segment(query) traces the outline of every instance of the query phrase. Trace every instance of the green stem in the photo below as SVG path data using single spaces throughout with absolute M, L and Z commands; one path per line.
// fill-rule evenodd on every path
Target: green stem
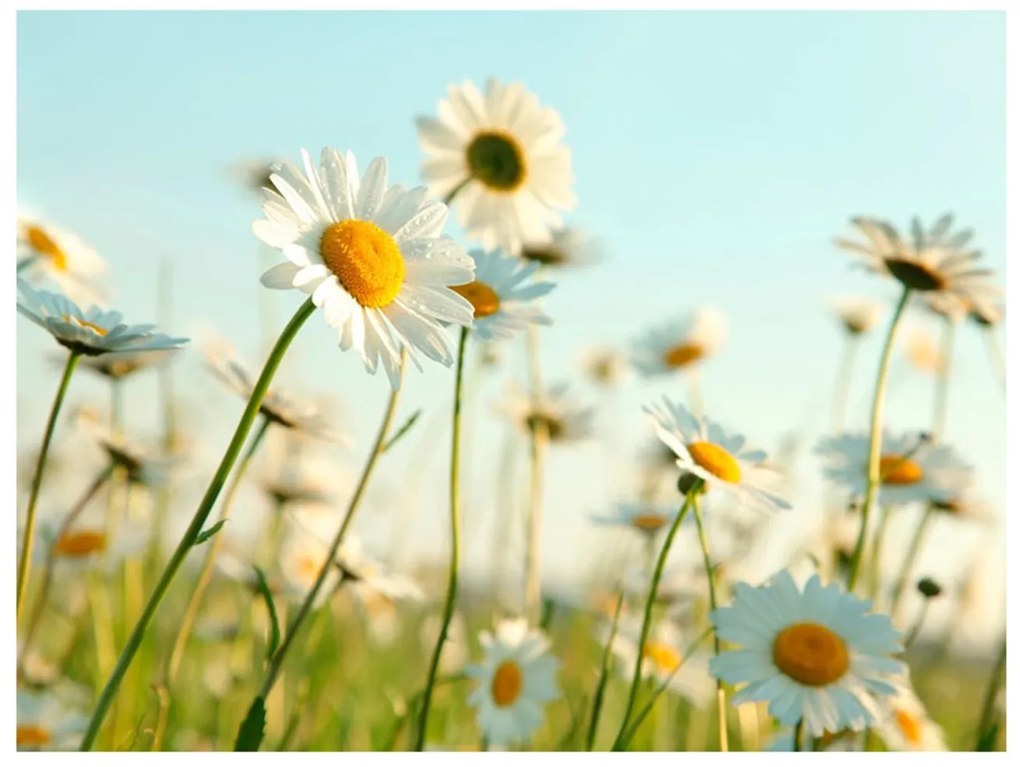
M 955 332 L 955 322 L 945 318 L 944 323 L 940 356 L 940 366 L 937 374 L 933 410 L 932 431 L 933 439 L 938 440 L 944 433 L 948 409 L 948 397 Z
M 911 289 L 905 286 L 890 322 L 878 369 L 871 418 L 867 484 L 864 502 L 862 506 L 860 526 L 848 576 L 847 590 L 852 592 L 857 581 L 866 540 L 870 510 L 877 503 L 878 489 L 880 482 L 880 466 L 883 411 L 891 353 L 897 329 L 911 294 Z
M 593 750 L 596 733 L 601 711 L 611 658 L 612 648 L 617 635 L 619 619 L 624 601 L 624 592 L 621 591 L 617 599 L 611 626 L 609 636 L 604 648 L 600 666 L 600 671 L 593 699 L 592 713 L 586 738 L 586 750 L 591 751 Z
M 803 718 L 796 723 L 793 735 L 793 750 L 796 752 L 804 751 L 804 734 L 803 736 L 804 723 Z
M 910 573 L 918 557 L 924 537 L 933 515 L 933 507 L 929 504 L 926 508 L 920 521 L 915 529 L 902 564 L 898 577 L 895 583 L 891 594 L 888 614 L 895 619 L 901 598 L 905 590 Z
M 544 479 L 543 464 L 546 446 L 549 440 L 549 429 L 544 419 L 530 419 L 529 440 L 530 492 L 525 528 L 525 592 L 524 597 L 525 613 L 532 623 L 537 623 L 540 617 L 541 603 L 541 553 L 542 531 L 542 500 Z M 532 411 L 537 408 L 542 389 L 540 362 L 538 326 L 530 325 L 526 332 L 526 346 Z
M 893 507 L 885 509 L 880 509 L 875 513 L 880 513 L 872 543 L 872 551 L 870 559 L 868 592 L 873 600 L 877 597 L 881 578 L 881 555 L 884 538 L 893 511 Z
M 80 357 L 80 353 L 71 351 L 68 356 L 64 369 L 48 418 L 31 486 L 21 549 L 21 558 L 18 565 L 16 607 L 16 620 L 20 621 L 23 598 L 28 582 L 33 551 L 37 503 L 47 457 L 58 415 L 65 397 L 69 382 Z
M 718 605 L 715 581 L 715 574 L 710 555 L 706 532 L 700 506 L 700 498 L 696 495 L 693 502 L 698 538 L 703 557 L 704 569 L 708 583 L 709 601 L 710 610 L 715 611 Z M 716 679 L 717 695 L 718 717 L 720 751 L 728 752 L 728 736 L 726 714 L 725 690 L 721 679 Z M 717 657 L 721 651 L 721 644 L 718 634 L 713 630 L 713 645 L 714 653 Z
M 641 679 L 641 670 L 648 636 L 651 624 L 653 609 L 662 575 L 669 552 L 680 526 L 691 506 L 693 499 L 703 486 L 702 480 L 698 479 L 689 490 L 679 512 L 674 519 L 668 531 L 654 569 L 644 610 L 641 629 L 637 648 L 635 666 L 627 701 L 620 729 L 612 749 L 618 751 L 634 708 Z
M 429 668 L 425 690 L 420 711 L 415 750 L 422 751 L 425 745 L 427 726 L 433 690 L 439 666 L 441 653 L 453 615 L 458 585 L 460 534 L 459 485 L 460 424 L 461 420 L 463 370 L 468 328 L 461 328 L 455 379 L 452 421 L 452 433 L 450 463 L 450 513 L 451 535 L 450 567 L 446 598 L 440 630 Z
M 990 326 L 985 329 L 984 333 L 987 351 L 991 365 L 1004 394 L 1006 390 L 1006 368 L 1002 353 L 995 330 L 995 326 Z
M 977 747 L 980 747 L 985 740 L 991 727 L 995 713 L 995 705 L 999 690 L 1004 680 L 1006 669 L 1006 663 L 1007 645 L 1005 637 L 1003 637 L 999 654 L 996 661 L 983 702 L 979 723 Z
M 270 384 L 288 348 L 302 326 L 316 308 L 309 297 L 300 307 L 284 329 L 266 361 L 227 449 L 188 527 L 166 565 L 133 630 L 101 695 L 80 745 L 80 750 L 87 751 L 93 744 L 107 712 L 115 697 L 123 677 L 140 646 L 146 631 L 171 583 L 201 532 L 251 429 Z
M 925 598 L 920 609 L 917 617 L 913 625 L 904 641 L 904 650 L 909 649 L 913 644 L 918 636 L 927 616 L 930 600 Z

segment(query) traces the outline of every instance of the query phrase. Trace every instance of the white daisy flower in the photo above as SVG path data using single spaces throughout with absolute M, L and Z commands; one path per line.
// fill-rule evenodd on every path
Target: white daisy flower
M 976 250 L 969 250 L 965 247 L 970 238 L 970 231 L 954 236 L 947 235 L 953 219 L 949 216 L 943 216 L 927 233 L 915 219 L 911 241 L 904 239 L 892 225 L 883 220 L 861 217 L 852 219 L 852 223 L 864 237 L 864 242 L 842 238 L 837 239 L 836 246 L 863 256 L 863 264 L 869 271 L 892 276 L 905 286 L 924 295 L 924 299 L 930 301 L 934 295 L 941 294 L 935 301 L 944 304 L 955 301 L 965 307 L 982 307 L 993 303 L 1000 292 L 989 280 L 990 270 L 977 268 L 976 263 L 981 254 Z
M 706 308 L 650 328 L 642 336 L 635 340 L 631 360 L 634 367 L 641 375 L 648 376 L 664 375 L 690 369 L 716 353 L 725 339 L 727 324 L 726 316 L 716 309 Z
M 44 544 L 36 554 L 40 565 L 51 557 L 59 569 L 77 572 L 90 569 L 100 564 L 107 570 L 112 570 L 127 558 L 142 554 L 151 539 L 151 528 L 140 523 L 130 522 L 121 525 L 115 538 L 111 539 L 106 532 L 105 526 L 84 521 L 62 532 L 48 527 L 40 532 L 40 537 Z
M 554 231 L 546 238 L 525 243 L 519 256 L 524 260 L 536 262 L 544 267 L 555 268 L 591 265 L 601 261 L 603 257 L 602 246 L 597 240 L 583 230 L 573 227 L 564 227 Z
M 711 674 L 725 682 L 742 686 L 733 699 L 733 704 L 767 700 L 769 713 L 786 726 L 803 720 L 806 733 L 814 737 L 848 728 L 858 731 L 881 720 L 880 699 L 896 693 L 893 677 L 903 671 L 903 664 L 889 656 L 901 651 L 900 635 L 886 615 L 870 613 L 871 603 L 832 585 L 822 586 L 817 575 L 810 578 L 801 592 L 785 569 L 757 589 L 744 582 L 734 583 L 735 604 L 712 611 L 711 618 L 719 638 L 742 646 L 710 659 Z
M 1003 304 L 999 303 L 980 307 L 971 307 L 969 315 L 970 319 L 978 325 L 982 327 L 993 327 L 997 325 L 1004 319 L 1005 309 Z
M 605 525 L 625 527 L 635 530 L 647 536 L 652 536 L 668 527 L 677 515 L 678 509 L 676 505 L 646 502 L 622 502 L 614 505 L 611 514 L 594 514 L 590 516 L 591 520 L 598 525 Z
M 859 336 L 867 333 L 875 327 L 881 319 L 885 310 L 884 304 L 866 297 L 842 297 L 831 300 L 830 306 L 845 331 L 852 336 Z
M 704 489 L 709 498 L 715 491 L 732 496 L 740 505 L 765 511 L 790 508 L 790 504 L 774 492 L 782 480 L 779 472 L 765 463 L 767 457 L 764 450 L 747 449 L 745 436 L 726 432 L 719 424 L 705 417 L 697 418 L 683 407 L 664 397 L 662 403 L 643 408 L 653 419 L 658 436 L 677 456 L 676 464 L 684 475 L 692 475 L 704 481 Z
M 525 618 L 500 620 L 495 627 L 495 635 L 483 630 L 479 638 L 485 655 L 481 663 L 469 665 L 464 669 L 467 675 L 479 683 L 468 698 L 468 703 L 476 709 L 478 725 L 489 742 L 495 745 L 508 745 L 527 741 L 543 721 L 543 705 L 561 696 L 555 677 L 559 663 L 549 652 L 550 642 L 541 631 L 529 628 Z
M 65 704 L 53 693 L 35 693 L 21 689 L 17 689 L 17 728 L 16 743 L 18 751 L 61 750 L 74 750 L 88 723 L 88 718 Z
M 894 436 L 884 431 L 881 442 L 880 473 L 882 480 L 880 488 L 881 499 L 888 504 L 904 504 L 914 502 L 951 502 L 967 490 L 973 479 L 972 468 L 965 464 L 954 449 L 944 444 L 934 444 L 922 434 L 902 434 Z M 854 496 L 866 493 L 870 443 L 870 436 L 865 433 L 823 437 L 815 450 L 828 464 L 825 470 L 826 478 L 844 486 Z
M 469 253 L 475 265 L 475 280 L 465 285 L 453 286 L 453 290 L 471 303 L 474 311 L 473 333 L 485 341 L 510 338 L 515 332 L 525 329 L 528 324 L 549 325 L 553 322 L 532 302 L 548 293 L 555 287 L 554 283 L 531 281 L 539 266 L 523 264 L 519 259 L 496 251 L 488 253 L 476 250 Z
M 398 385 L 401 351 L 405 349 L 419 370 L 418 352 L 449 367 L 454 360 L 441 321 L 470 327 L 473 309 L 470 303 L 449 289 L 473 280 L 473 263 L 458 244 L 440 234 L 448 216 L 445 204 L 426 199 L 426 189 L 387 185 L 387 160 L 375 157 L 361 179 L 354 156 L 325 147 L 317 171 L 307 152 L 303 150 L 304 174 L 289 163 L 281 164 L 270 177 L 276 190 L 265 189 L 264 218 L 253 223 L 253 231 L 266 244 L 280 249 L 288 260 L 263 273 L 262 284 L 275 289 L 298 288 L 322 308 L 328 325 L 337 330 L 340 348 L 358 350 L 368 371 L 374 374 L 380 359 L 394 389 Z
M 263 189 L 274 189 L 271 177 L 281 161 L 262 158 L 253 158 L 238 162 L 228 168 L 228 172 L 232 179 L 251 192 L 256 194 L 261 198 Z
M 32 289 L 25 280 L 18 278 L 19 297 L 17 307 L 19 312 L 50 333 L 56 341 L 73 352 L 90 356 L 95 356 L 113 352 L 131 351 L 136 352 L 174 349 L 188 342 L 183 338 L 173 338 L 153 332 L 154 325 L 128 325 L 123 323 L 121 312 L 104 311 L 94 306 L 83 312 L 78 306 L 62 295 Z
M 449 200 L 455 193 L 459 221 L 469 236 L 480 241 L 487 250 L 502 248 L 517 256 L 525 243 L 548 241 L 553 230 L 562 225 L 559 211 L 570 209 L 575 203 L 570 151 L 561 142 L 565 129 L 557 111 L 540 105 L 536 96 L 519 83 L 505 84 L 489 78 L 484 93 L 471 81 L 449 86 L 447 97 L 437 104 L 437 118 L 421 117 L 416 120 L 420 142 L 426 155 L 421 172 L 434 196 Z
M 625 355 L 618 351 L 609 347 L 597 346 L 586 349 L 582 352 L 580 362 L 581 368 L 586 377 L 594 383 L 602 386 L 611 387 L 621 384 L 627 377 L 630 371 L 629 361 Z
M 19 215 L 17 221 L 18 274 L 30 279 L 46 277 L 52 280 L 61 291 L 77 302 L 90 305 L 105 303 L 106 296 L 102 284 L 108 270 L 106 261 L 77 235 L 50 222 L 24 215 Z
M 897 693 L 882 701 L 882 708 L 885 714 L 883 721 L 876 727 L 876 732 L 890 750 L 897 751 L 948 751 L 942 728 L 928 716 L 925 706 L 918 697 L 909 680 L 908 675 L 904 675 L 897 683 Z
M 527 434 L 539 426 L 544 426 L 551 443 L 566 443 L 589 439 L 593 432 L 594 409 L 579 406 L 572 402 L 569 392 L 569 384 L 561 383 L 550 386 L 534 398 L 513 383 L 509 388 L 506 401 L 497 409 L 517 425 L 520 430 Z
M 139 352 L 131 351 L 106 353 L 99 356 L 86 356 L 81 358 L 81 367 L 107 379 L 120 380 L 136 373 L 162 366 L 170 361 L 173 355 L 171 350 L 143 351 Z M 58 361 L 62 365 L 64 361 L 61 357 Z
M 106 424 L 108 420 L 104 420 L 100 412 L 88 407 L 81 407 L 73 413 L 72 418 L 76 425 L 84 430 L 89 437 L 96 441 L 110 463 L 121 468 L 129 482 L 144 486 L 152 486 L 164 483 L 172 466 L 172 460 L 158 456 L 154 450 L 145 448 L 132 442 L 122 435 L 114 433 Z

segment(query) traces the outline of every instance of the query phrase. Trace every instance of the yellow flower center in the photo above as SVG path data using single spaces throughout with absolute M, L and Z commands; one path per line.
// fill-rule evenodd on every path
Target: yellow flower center
M 923 470 L 916 462 L 897 454 L 887 454 L 880 457 L 880 474 L 883 484 L 898 486 L 917 484 L 923 477 Z
M 500 299 L 497 293 L 487 284 L 478 281 L 474 281 L 465 285 L 451 286 L 452 290 L 460 295 L 470 302 L 474 309 L 474 318 L 478 319 L 490 316 L 498 312 L 500 308 Z
M 643 654 L 645 658 L 651 661 L 660 672 L 671 673 L 680 667 L 683 659 L 682 655 L 679 651 L 665 643 L 657 641 L 649 641 L 645 644 Z
M 502 707 L 510 706 L 519 698 L 523 685 L 523 675 L 520 667 L 515 661 L 505 660 L 498 666 L 492 678 L 491 685 L 491 695 L 497 706 Z
M 511 135 L 497 131 L 485 131 L 477 134 L 466 148 L 466 161 L 472 177 L 478 180 L 490 189 L 499 192 L 512 192 L 522 185 L 526 176 L 526 165 L 522 147 Z
M 107 539 L 104 532 L 93 530 L 83 530 L 76 532 L 70 532 L 60 537 L 56 543 L 55 549 L 56 555 L 68 557 L 83 557 L 102 552 L 106 550 Z
M 86 328 L 91 330 L 100 336 L 104 336 L 108 334 L 108 329 L 86 320 L 70 315 L 64 315 L 64 320 L 69 323 L 76 325 L 82 328 Z
M 372 222 L 349 219 L 329 226 L 322 235 L 320 242 L 320 250 L 323 261 L 338 279 L 343 288 L 364 308 L 380 308 L 389 305 L 400 291 L 405 275 L 405 264 L 398 246 L 391 236 Z
M 304 555 L 299 558 L 297 565 L 298 571 L 303 578 L 314 581 L 317 577 L 325 559 L 315 557 L 311 555 Z
M 891 274 L 905 286 L 922 291 L 933 291 L 944 290 L 947 285 L 947 280 L 941 273 L 924 264 L 912 259 L 886 258 L 885 263 Z
M 669 348 L 663 355 L 662 359 L 664 364 L 668 367 L 676 369 L 681 369 L 701 359 L 705 356 L 705 348 L 696 343 L 687 343 L 685 342 Z
M 61 271 L 67 271 L 67 260 L 66 255 L 56 242 L 40 227 L 33 225 L 26 228 L 25 236 L 30 246 L 37 252 L 49 259 L 56 268 Z
M 526 425 L 529 430 L 535 430 L 539 428 L 544 428 L 547 436 L 550 440 L 555 441 L 562 437 L 565 431 L 565 425 L 562 420 L 552 415 L 541 412 L 535 412 L 526 417 Z
M 664 516 L 653 513 L 636 514 L 631 518 L 630 523 L 633 527 L 645 532 L 654 532 L 659 530 L 666 524 L 667 520 Z
M 895 712 L 895 719 L 898 727 L 906 740 L 913 746 L 917 746 L 921 743 L 922 727 L 920 721 L 907 712 L 898 708 Z
M 727 450 L 711 442 L 694 442 L 687 446 L 688 451 L 693 459 L 699 466 L 723 481 L 733 483 L 740 482 L 741 472 L 738 462 Z
M 36 748 L 48 745 L 52 739 L 51 733 L 41 726 L 34 724 L 17 725 L 16 743 L 17 747 L 21 747 Z
M 849 666 L 849 657 L 846 645 L 841 637 L 828 628 L 817 623 L 803 622 L 789 625 L 775 637 L 772 650 L 773 662 L 787 676 L 803 684 L 818 687 L 835 682 L 845 674 Z

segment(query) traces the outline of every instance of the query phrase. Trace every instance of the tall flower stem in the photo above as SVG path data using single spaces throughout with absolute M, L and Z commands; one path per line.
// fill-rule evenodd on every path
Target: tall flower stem
M 217 534 L 211 539 L 201 571 L 182 620 L 168 660 L 163 684 L 171 691 L 193 626 L 196 620 L 204 596 L 212 577 L 215 561 L 224 540 L 222 535 Z M 263 441 L 271 422 L 268 418 L 264 417 L 250 442 L 247 450 L 238 464 L 230 484 L 225 493 L 217 522 L 229 520 L 234 499 L 244 477 L 252 462 L 253 458 Z
M 700 506 L 699 494 L 694 497 L 693 503 L 697 530 L 708 587 L 709 605 L 711 611 L 715 611 L 718 605 L 715 581 L 715 572 L 712 564 L 706 531 Z M 720 751 L 728 752 L 728 735 L 727 726 L 725 690 L 721 679 L 716 679 L 717 695 L 719 737 Z M 717 632 L 713 631 L 713 645 L 714 653 L 717 657 L 721 651 L 721 644 Z
M 929 526 L 934 512 L 930 503 L 926 508 L 912 536 L 897 579 L 895 583 L 891 594 L 888 612 L 891 618 L 895 619 L 901 599 L 905 590 L 907 581 L 919 554 L 925 534 Z
M 1004 393 L 1006 390 L 1006 366 L 995 330 L 995 326 L 990 326 L 985 329 L 983 334 L 985 338 L 986 347 L 989 359 L 997 379 Z
M 844 428 L 851 381 L 858 349 L 860 345 L 858 335 L 846 333 L 843 345 L 834 386 L 831 417 L 830 418 L 830 430 L 836 434 L 840 433 Z
M 988 737 L 995 715 L 996 700 L 1004 680 L 1006 669 L 1007 642 L 1004 636 L 1003 638 L 998 656 L 984 697 L 978 729 L 978 741 L 977 748 L 980 748 Z
M 420 752 L 424 749 L 431 699 L 438 671 L 442 650 L 453 615 L 458 584 L 460 536 L 459 481 L 460 427 L 461 420 L 463 370 L 468 328 L 461 328 L 455 378 L 452 420 L 452 432 L 450 462 L 450 514 L 451 534 L 450 567 L 446 598 L 440 630 L 430 665 L 420 711 L 415 750 Z
M 300 606 L 282 642 L 272 657 L 258 695 L 264 700 L 272 690 L 287 655 L 301 626 L 306 619 L 335 561 L 339 550 L 359 504 L 367 487 L 374 468 L 383 450 L 395 414 L 400 391 L 399 387 L 391 391 L 379 430 L 358 483 L 351 498 L 340 526 L 332 542 L 315 582 Z M 401 382 L 406 358 L 406 351 L 401 362 Z
M 896 332 L 911 294 L 911 289 L 905 285 L 890 322 L 878 369 L 871 415 L 868 470 L 865 497 L 861 510 L 860 526 L 849 568 L 847 590 L 853 592 L 860 570 L 861 561 L 866 540 L 870 511 L 877 501 L 878 489 L 881 480 L 880 469 L 881 445 L 883 412 L 890 360 Z
M 93 744 L 107 712 L 115 697 L 124 676 L 143 640 L 145 633 L 170 585 L 191 549 L 195 544 L 242 448 L 273 378 L 288 348 L 300 329 L 316 308 L 309 297 L 300 307 L 284 329 L 266 361 L 227 449 L 188 527 L 168 561 L 158 581 L 128 639 L 111 676 L 103 690 L 80 745 L 80 750 L 89 750 Z
M 525 571 L 525 613 L 534 624 L 538 622 L 541 610 L 541 553 L 542 531 L 542 501 L 544 481 L 543 463 L 549 436 L 548 424 L 542 419 L 530 419 L 529 439 L 530 491 L 526 522 L 525 542 L 526 546 L 524 567 Z M 526 331 L 527 363 L 533 410 L 537 407 L 542 389 L 538 327 L 531 324 Z
M 696 494 L 701 490 L 703 483 L 699 478 L 687 492 L 683 505 L 669 528 L 652 574 L 648 595 L 644 609 L 641 629 L 637 648 L 635 666 L 620 729 L 613 745 L 613 751 L 620 747 L 635 705 L 638 691 L 641 681 L 641 670 L 649 632 L 651 626 L 653 609 L 662 575 L 671 547 L 682 522 L 689 510 Z
M 80 358 L 80 353 L 71 351 L 68 356 L 63 372 L 50 412 L 45 429 L 42 445 L 38 456 L 31 486 L 22 540 L 21 555 L 18 566 L 16 606 L 16 620 L 20 621 L 22 603 L 29 576 L 33 551 L 37 503 L 47 457 L 58 415 L 65 397 L 69 382 Z
M 606 684 L 610 668 L 612 651 L 616 638 L 620 616 L 625 598 L 625 593 L 622 589 L 617 597 L 610 629 L 601 660 L 599 676 L 593 697 L 592 710 L 586 737 L 586 750 L 592 751 L 593 749 L 603 702 Z
M 955 333 L 955 322 L 945 318 L 944 322 L 940 355 L 940 363 L 937 375 L 933 406 L 932 433 L 934 440 L 941 438 L 945 429 L 948 407 L 948 397 L 951 372 Z

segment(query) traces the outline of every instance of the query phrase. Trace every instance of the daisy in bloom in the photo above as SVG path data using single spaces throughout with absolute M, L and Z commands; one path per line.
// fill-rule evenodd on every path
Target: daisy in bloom
M 834 299 L 831 303 L 831 307 L 844 330 L 851 336 L 859 336 L 867 333 L 875 327 L 880 320 L 884 312 L 884 306 L 880 303 L 869 298 L 861 297 L 847 297 Z
M 150 486 L 161 484 L 165 479 L 171 466 L 167 460 L 156 458 L 153 452 L 131 442 L 121 435 L 114 433 L 104 424 L 104 420 L 96 410 L 86 407 L 81 407 L 72 416 L 74 421 L 89 437 L 97 442 L 109 461 L 122 469 L 128 481 L 139 485 Z
M 161 351 L 143 351 L 139 352 L 131 351 L 107 353 L 99 356 L 87 356 L 82 358 L 80 366 L 104 378 L 115 380 L 120 380 L 136 373 L 164 365 L 171 359 L 172 352 L 168 350 Z
M 717 310 L 706 308 L 651 328 L 641 337 L 635 340 L 631 361 L 634 367 L 641 375 L 648 376 L 665 375 L 677 372 L 686 372 L 717 352 L 725 338 L 727 325 L 726 316 Z
M 916 694 L 905 675 L 898 681 L 896 694 L 884 700 L 882 706 L 885 716 L 882 722 L 876 728 L 876 732 L 890 750 L 899 751 L 944 751 L 948 750 L 941 727 L 929 717 L 925 707 Z
M 87 717 L 68 707 L 54 693 L 35 693 L 20 689 L 17 692 L 17 729 L 16 742 L 18 751 L 63 750 L 75 750 L 88 722 Z
M 756 588 L 744 582 L 734 583 L 735 604 L 712 611 L 711 618 L 720 639 L 740 645 L 740 649 L 726 651 L 710 660 L 711 674 L 725 682 L 742 686 L 733 699 L 734 705 L 755 701 L 767 701 L 769 713 L 783 725 L 794 725 L 803 720 L 806 733 L 814 737 L 848 728 L 858 731 L 881 720 L 880 700 L 897 693 L 893 677 L 902 672 L 904 665 L 890 656 L 902 650 L 899 635 L 886 615 L 870 613 L 871 604 L 833 585 L 822 586 L 817 575 L 811 577 L 801 591 L 785 569 L 772 578 L 770 583 Z
M 594 409 L 576 406 L 572 401 L 568 392 L 569 384 L 563 383 L 551 386 L 534 399 L 520 388 L 512 384 L 508 392 L 507 400 L 498 410 L 510 418 L 525 434 L 540 426 L 544 426 L 550 442 L 555 443 L 575 442 L 589 438 L 593 431 Z
M 882 501 L 891 504 L 904 504 L 914 502 L 950 502 L 968 488 L 972 481 L 972 469 L 964 463 L 955 450 L 945 444 L 933 444 L 921 434 L 905 434 L 895 435 L 885 432 L 882 438 L 882 453 L 879 464 Z M 826 463 L 825 476 L 846 488 L 854 495 L 864 494 L 867 488 L 867 477 L 870 437 L 865 433 L 823 437 L 816 450 Z
M 664 397 L 662 403 L 646 407 L 644 411 L 652 417 L 659 437 L 677 456 L 676 464 L 684 475 L 691 475 L 705 481 L 704 489 L 710 498 L 715 491 L 731 496 L 742 506 L 768 511 L 778 508 L 787 509 L 791 505 L 774 492 L 781 480 L 779 472 L 765 464 L 766 455 L 765 451 L 749 449 L 744 436 L 727 432 L 715 422 L 703 417 L 697 418 L 682 406 Z
M 647 536 L 652 536 L 664 529 L 672 522 L 678 512 L 676 505 L 672 505 L 649 503 L 617 503 L 609 515 L 592 515 L 590 519 L 597 524 L 625 527 L 635 530 Z
M 595 384 L 608 387 L 617 386 L 625 380 L 629 372 L 629 361 L 625 355 L 614 349 L 607 347 L 598 346 L 587 349 L 581 354 L 581 368 L 586 377 Z
M 957 302 L 965 307 L 983 307 L 993 303 L 1000 291 L 988 280 L 991 272 L 976 265 L 981 252 L 964 247 L 971 235 L 951 237 L 947 234 L 952 219 L 946 216 L 939 220 L 930 232 L 925 232 L 916 222 L 911 240 L 904 239 L 892 225 L 879 219 L 859 217 L 851 221 L 865 241 L 837 238 L 837 246 L 861 256 L 863 265 L 870 271 L 892 276 L 905 287 L 923 294 L 940 294 L 939 302 Z M 932 295 L 925 295 L 925 300 L 931 300 Z
M 526 261 L 536 262 L 545 267 L 554 268 L 590 265 L 602 259 L 601 247 L 595 239 L 582 230 L 572 227 L 563 227 L 552 232 L 550 236 L 540 241 L 533 241 L 525 243 L 519 256 Z
M 497 251 L 487 253 L 475 250 L 470 253 L 475 266 L 475 280 L 467 284 L 451 288 L 470 302 L 474 310 L 473 334 L 486 341 L 512 337 L 515 332 L 522 330 L 529 324 L 549 325 L 553 322 L 532 302 L 548 293 L 556 286 L 550 282 L 537 282 L 532 279 L 539 266 L 523 264 L 520 260 Z
M 577 200 L 570 187 L 573 181 L 570 151 L 560 142 L 566 130 L 557 111 L 540 105 L 537 97 L 518 83 L 505 84 L 489 78 L 483 92 L 471 81 L 449 86 L 447 97 L 437 104 L 437 118 L 421 117 L 416 120 L 420 142 L 425 155 L 422 174 L 434 196 L 456 200 L 459 221 L 471 238 L 479 240 L 486 249 L 502 248 L 517 256 L 526 242 L 548 242 L 553 230 L 562 224 L 559 211 L 571 209 Z
M 479 684 L 468 697 L 468 702 L 476 709 L 478 725 L 489 742 L 495 745 L 508 745 L 527 741 L 543 721 L 543 706 L 561 695 L 555 678 L 559 662 L 549 653 L 550 642 L 541 631 L 529 628 L 526 618 L 500 620 L 496 625 L 494 635 L 484 630 L 479 636 L 485 656 L 481 663 L 468 665 L 464 672 Z
M 253 231 L 265 243 L 282 251 L 287 260 L 267 270 L 262 277 L 263 286 L 276 289 L 299 289 L 323 310 L 327 324 L 337 331 L 340 348 L 360 351 L 366 369 L 373 374 L 381 361 L 393 387 L 398 387 L 402 349 L 420 369 L 419 353 L 450 367 L 453 357 L 441 321 L 470 327 L 474 307 L 449 287 L 473 281 L 473 263 L 456 242 L 440 234 L 448 216 L 445 204 L 426 199 L 426 189 L 388 185 L 386 159 L 374 158 L 361 178 L 354 156 L 325 147 L 317 170 L 307 152 L 303 151 L 303 172 L 286 162 L 270 176 L 275 189 L 265 189 L 264 218 L 253 223 Z
M 101 282 L 106 275 L 108 268 L 104 259 L 90 246 L 75 234 L 52 223 L 28 216 L 17 216 L 18 273 L 30 279 L 46 277 L 52 280 L 60 290 L 75 301 L 90 304 L 102 304 L 105 297 Z
M 187 339 L 170 337 L 153 332 L 154 325 L 127 325 L 122 322 L 122 315 L 115 311 L 104 311 L 94 306 L 84 312 L 64 296 L 43 291 L 36 291 L 19 277 L 18 282 L 19 297 L 17 307 L 19 312 L 47 331 L 62 345 L 74 353 L 90 356 L 96 356 L 113 352 L 170 350 L 187 343 Z

